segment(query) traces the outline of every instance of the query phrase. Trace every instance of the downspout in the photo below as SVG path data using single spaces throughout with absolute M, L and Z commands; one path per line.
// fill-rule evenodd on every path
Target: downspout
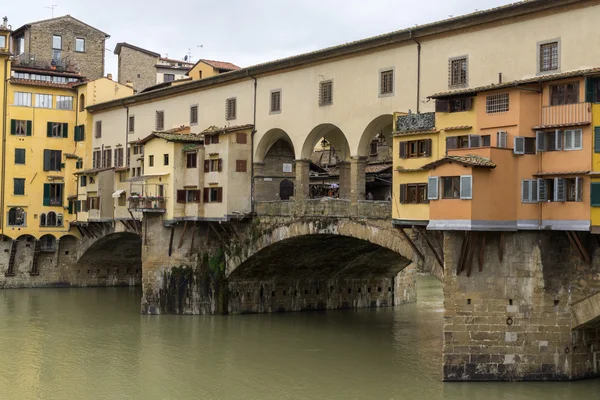
M 79 184 L 80 176 L 76 175 L 77 179 L 76 180 L 76 192 L 75 196 L 76 196 L 74 205 L 75 221 L 78 221 L 78 215 L 77 208 L 79 192 Z M 78 103 L 79 99 L 79 95 L 77 91 L 76 94 L 75 104 L 76 108 L 75 107 L 76 114 L 76 120 L 75 125 L 77 128 L 78 124 L 78 121 L 79 107 Z M 77 142 L 74 141 L 74 143 L 75 149 L 74 154 L 76 154 L 77 146 Z
M 538 229 L 542 229 L 543 221 L 543 215 L 544 203 L 538 200 L 539 208 Z M 543 95 L 542 84 L 538 83 L 539 87 L 540 99 L 540 115 L 543 111 Z M 538 165 L 538 173 L 542 172 L 543 156 L 544 152 L 539 152 Z M 549 200 L 550 196 L 546 186 L 546 196 Z M 542 120 L 539 124 L 541 125 Z M 552 196 L 554 195 L 552 192 Z M 539 186 L 538 191 L 539 193 Z M 537 131 L 536 134 L 537 137 Z M 536 144 L 537 147 L 537 141 Z
M 255 191 L 254 172 L 254 136 L 256 132 L 256 124 L 257 102 L 257 79 L 248 72 L 248 76 L 254 80 L 254 86 L 253 109 L 253 128 L 251 134 L 251 157 L 250 161 L 251 167 L 251 190 L 250 194 L 251 198 L 251 214 L 254 215 L 255 206 L 254 195 Z
M 6 139 L 7 113 L 8 79 L 8 57 L 4 62 L 4 67 L 5 75 L 3 79 L 4 86 L 3 97 L 3 107 L 2 111 L 3 115 L 2 134 L 2 161 L 0 185 L 0 189 L 2 193 L 0 197 L 0 215 L 1 227 L 0 229 L 3 236 L 4 232 L 4 227 L 5 223 L 4 219 L 5 188 L 6 162 Z
M 420 92 L 421 70 L 421 43 L 416 39 L 412 37 L 412 29 L 410 32 L 410 37 L 417 45 L 417 83 L 416 106 L 416 110 L 417 114 L 420 113 Z

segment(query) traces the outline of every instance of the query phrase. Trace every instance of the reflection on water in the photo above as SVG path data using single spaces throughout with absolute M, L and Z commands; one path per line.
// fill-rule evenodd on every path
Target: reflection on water
M 600 399 L 600 380 L 565 383 L 477 383 L 461 384 L 441 382 L 441 358 L 443 315 L 441 284 L 430 277 L 420 277 L 418 284 L 419 304 L 400 306 L 393 309 L 228 316 L 140 316 L 139 311 L 141 291 L 137 288 L 5 290 L 0 292 L 0 399 L 352 399 L 540 399 Z

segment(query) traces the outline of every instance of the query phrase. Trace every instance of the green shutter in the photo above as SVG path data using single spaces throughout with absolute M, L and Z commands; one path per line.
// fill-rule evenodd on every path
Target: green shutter
M 44 149 L 43 168 L 44 171 L 49 171 L 50 169 L 50 159 L 51 151 L 47 149 Z
M 53 123 L 51 122 L 47 122 L 47 137 L 51 137 L 52 135 L 52 129 Z
M 62 127 L 63 138 L 68 138 L 68 123 L 64 123 L 63 122 Z
M 596 126 L 598 127 L 594 127 L 594 152 L 596 153 L 600 153 L 600 126 Z
M 74 129 L 74 141 L 80 141 L 80 126 L 75 126 Z
M 10 133 L 14 135 L 15 133 L 16 135 L 16 125 L 17 121 L 13 119 L 11 119 L 11 131 Z
M 73 201 L 69 201 L 68 206 L 68 214 L 73 214 Z
M 32 134 L 32 121 L 29 121 L 29 119 L 26 123 L 26 134 L 27 136 L 31 136 Z
M 16 150 L 15 148 L 15 164 L 25 164 L 25 157 L 26 157 L 25 153 L 25 149 L 21 149 L 17 148 Z
M 598 99 L 594 99 L 594 88 L 595 78 L 590 77 L 586 77 L 585 80 L 585 102 L 594 102 Z
M 85 125 L 80 125 L 80 141 L 84 141 L 85 139 Z
M 50 184 L 46 183 L 44 184 L 43 201 L 43 205 L 46 206 L 50 206 Z

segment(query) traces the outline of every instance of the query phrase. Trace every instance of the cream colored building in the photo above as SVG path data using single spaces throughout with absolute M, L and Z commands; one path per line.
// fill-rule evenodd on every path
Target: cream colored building
M 126 132 L 125 112 L 135 116 L 135 131 L 127 135 L 130 141 L 143 138 L 153 131 L 187 125 L 192 127 L 254 125 L 252 162 L 260 164 L 276 142 L 281 139 L 292 146 L 295 156 L 295 198 L 308 197 L 308 161 L 315 146 L 323 137 L 333 146 L 344 165 L 340 172 L 340 194 L 352 200 L 364 199 L 365 158 L 374 137 L 379 134 L 390 140 L 393 112 L 422 112 L 434 110 L 433 102 L 428 101 L 427 96 L 452 89 L 484 86 L 503 80 L 518 80 L 546 73 L 575 70 L 600 64 L 600 49 L 588 46 L 583 51 L 582 44 L 600 39 L 600 26 L 595 22 L 600 12 L 600 0 L 534 1 L 517 3 L 387 34 L 181 84 L 92 107 L 95 119 L 108 120 L 120 114 L 119 120 L 109 122 L 116 132 Z

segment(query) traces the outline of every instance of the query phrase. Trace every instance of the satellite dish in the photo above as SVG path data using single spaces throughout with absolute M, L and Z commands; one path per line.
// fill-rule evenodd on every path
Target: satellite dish
M 188 60 L 188 56 L 187 55 L 184 57 L 184 61 L 187 61 Z

